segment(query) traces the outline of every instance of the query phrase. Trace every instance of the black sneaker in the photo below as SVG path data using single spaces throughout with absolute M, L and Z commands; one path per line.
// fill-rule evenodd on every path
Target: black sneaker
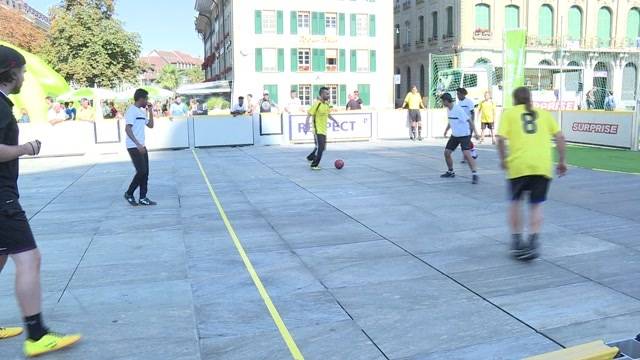
M 129 193 L 125 192 L 124 197 L 127 202 L 132 206 L 138 206 L 138 204 L 133 196 L 128 194 Z
M 513 234 L 512 236 L 511 247 L 510 251 L 512 256 L 517 259 L 519 259 L 523 256 L 527 254 L 527 248 L 524 244 L 521 237 L 521 234 Z
M 157 203 L 153 201 L 152 201 L 146 197 L 142 199 L 140 199 L 139 204 L 139 205 L 146 206 L 153 206 L 157 205 Z
M 478 184 L 479 180 L 479 176 L 477 174 L 473 174 L 472 177 L 472 184 Z
M 539 257 L 539 244 L 537 239 L 537 235 L 534 235 L 529 237 L 529 242 L 524 253 L 519 257 L 519 260 L 528 261 L 534 260 L 535 259 Z
M 423 141 L 423 137 L 421 136 L 419 136 L 418 139 L 418 141 Z
M 439 177 L 443 178 L 454 178 L 455 176 L 455 172 L 451 171 L 448 171 L 446 172 Z

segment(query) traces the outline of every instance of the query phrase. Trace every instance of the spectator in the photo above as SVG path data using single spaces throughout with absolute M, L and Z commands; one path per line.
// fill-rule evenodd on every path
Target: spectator
M 239 115 L 243 115 L 247 112 L 247 108 L 245 103 L 244 102 L 244 97 L 240 96 L 237 103 L 233 105 L 232 109 L 231 114 L 235 117 Z
M 30 118 L 26 109 L 24 108 L 22 108 L 21 111 L 21 117 L 19 121 L 19 123 L 28 123 L 30 122 Z
M 48 122 L 52 125 L 56 125 L 65 121 L 66 117 L 66 115 L 62 108 L 62 105 L 58 103 L 53 103 L 51 110 L 49 110 L 48 115 Z
M 75 120 L 77 115 L 77 111 L 75 107 L 74 106 L 73 102 L 66 102 L 64 103 L 65 107 L 65 111 L 67 118 L 67 120 Z
M 594 87 L 586 93 L 586 99 L 587 109 L 590 110 L 594 109 L 595 107 L 595 95 L 596 90 L 595 87 Z
M 194 104 L 194 109 L 192 113 L 192 115 L 196 116 L 197 115 L 207 115 L 208 113 L 208 111 L 205 107 L 200 101 L 199 99 L 195 99 L 193 100 Z
M 51 110 L 53 108 L 53 104 L 54 102 L 52 97 L 50 96 L 46 96 L 45 99 L 47 106 L 47 111 Z
M 162 104 L 162 108 L 161 106 L 163 116 L 169 116 L 169 100 L 167 100 Z
M 194 114 L 197 110 L 197 100 L 195 99 L 191 99 L 189 103 L 189 113 L 190 115 L 194 115 Z
M 291 95 L 291 97 L 289 102 L 285 108 L 285 111 L 290 114 L 292 113 L 301 112 L 303 111 L 301 101 L 296 91 L 291 91 L 290 97 Z
M 118 115 L 118 111 L 113 101 L 109 103 L 110 117 L 112 118 L 116 118 Z
M 609 91 L 604 103 L 604 107 L 605 111 L 613 111 L 616 109 L 616 105 L 615 98 L 613 92 L 614 91 Z
M 362 102 L 360 98 L 354 93 L 349 95 L 349 100 L 346 107 L 346 110 L 361 110 L 362 106 L 361 107 Z
M 255 111 L 255 105 L 253 101 L 253 97 L 252 94 L 248 94 L 246 103 L 247 115 L 253 115 Z
M 181 97 L 177 96 L 175 99 L 174 103 L 171 104 L 170 109 L 170 114 L 172 117 L 179 116 L 187 116 L 188 114 L 188 110 L 186 106 L 182 102 L 182 101 Z
M 279 106 L 276 104 L 271 100 L 270 101 L 270 96 L 269 92 L 265 90 L 263 93 L 263 98 L 260 100 L 259 105 L 260 113 L 267 113 L 271 112 L 273 107 L 277 108 Z
M 358 103 L 360 107 L 353 110 L 358 110 L 362 109 L 363 102 L 361 98 L 359 96 L 359 90 L 354 90 L 353 95 L 354 93 L 354 100 Z
M 81 98 L 81 105 L 80 109 L 78 109 L 76 117 L 76 120 L 80 121 L 95 122 L 96 115 L 95 112 L 94 108 L 90 106 L 89 100 L 87 98 L 83 98 L 82 100 Z

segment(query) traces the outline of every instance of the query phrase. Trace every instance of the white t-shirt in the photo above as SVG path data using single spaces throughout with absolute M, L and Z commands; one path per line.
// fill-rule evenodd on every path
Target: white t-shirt
M 470 120 L 473 116 L 471 115 L 474 110 L 475 105 L 473 101 L 467 97 L 462 101 L 458 100 L 457 105 L 459 105 L 465 112 L 469 118 Z
M 139 143 L 144 146 L 145 144 L 145 128 L 148 122 L 147 113 L 145 109 L 138 107 L 132 104 L 125 113 L 124 117 L 127 125 L 132 125 L 132 130 L 133 134 Z M 127 148 L 136 148 L 136 145 L 127 135 L 126 140 L 126 144 Z
M 454 104 L 451 110 L 448 110 L 448 119 L 452 132 L 452 136 L 459 137 L 470 136 L 471 132 L 469 122 L 470 117 L 466 113 L 462 107 L 457 104 Z
M 174 102 L 174 103 L 171 104 L 170 108 L 170 112 L 172 116 L 186 116 L 187 114 L 187 110 L 186 106 L 182 103 L 178 104 Z
M 246 103 L 242 102 L 244 103 L 241 105 L 238 103 L 234 104 L 231 110 L 233 112 L 246 112 L 247 110 Z
M 57 112 L 53 109 L 50 109 L 48 112 L 48 121 L 59 120 L 63 121 L 66 120 L 66 114 L 64 110 L 59 111 L 61 112 Z

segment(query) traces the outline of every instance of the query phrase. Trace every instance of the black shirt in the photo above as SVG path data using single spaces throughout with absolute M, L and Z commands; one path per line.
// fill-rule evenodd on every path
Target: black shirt
M 13 146 L 18 145 L 19 135 L 19 130 L 15 116 L 13 114 L 13 104 L 10 99 L 0 92 L 0 144 Z M 0 201 L 13 200 L 17 200 L 19 196 L 17 183 L 19 171 L 19 163 L 18 159 L 5 162 L 0 162 Z
M 347 104 L 347 110 L 361 110 L 361 105 L 362 103 L 360 99 L 356 100 L 350 100 Z

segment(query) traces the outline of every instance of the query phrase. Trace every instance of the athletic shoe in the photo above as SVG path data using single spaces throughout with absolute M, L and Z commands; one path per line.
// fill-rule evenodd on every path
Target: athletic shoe
M 131 206 L 138 206 L 138 204 L 133 196 L 125 192 L 124 197 Z
M 317 166 L 313 166 L 309 167 L 312 169 L 310 170 L 314 170 L 316 171 L 321 170 L 321 168 L 318 164 Z
M 479 180 L 479 179 L 478 175 L 474 174 L 472 176 L 472 184 L 478 184 Z
M 448 171 L 446 172 L 439 177 L 443 178 L 454 178 L 455 176 L 455 172 L 451 171 Z
M 537 238 L 530 238 L 528 246 L 526 248 L 525 253 L 524 253 L 518 258 L 521 260 L 526 261 L 530 261 L 535 259 L 539 257 L 539 250 L 538 252 L 539 244 Z
M 157 203 L 153 201 L 152 202 L 149 198 L 145 197 L 145 198 L 141 199 L 140 198 L 139 205 L 146 206 L 153 206 L 157 205 Z
M 518 259 L 527 253 L 527 247 L 524 245 L 520 235 L 519 234 L 517 235 L 512 235 L 511 247 L 510 251 L 513 257 L 517 259 Z
M 19 335 L 23 333 L 23 328 L 19 327 L 0 327 L 0 339 L 5 339 L 14 337 Z
M 41 340 L 36 341 L 29 339 L 26 340 L 23 347 L 24 353 L 27 357 L 32 357 L 55 351 L 68 347 L 78 342 L 81 338 L 81 334 L 66 335 L 49 332 L 40 339 Z
M 418 139 L 419 141 L 423 141 L 423 137 L 421 136 L 419 136 Z

